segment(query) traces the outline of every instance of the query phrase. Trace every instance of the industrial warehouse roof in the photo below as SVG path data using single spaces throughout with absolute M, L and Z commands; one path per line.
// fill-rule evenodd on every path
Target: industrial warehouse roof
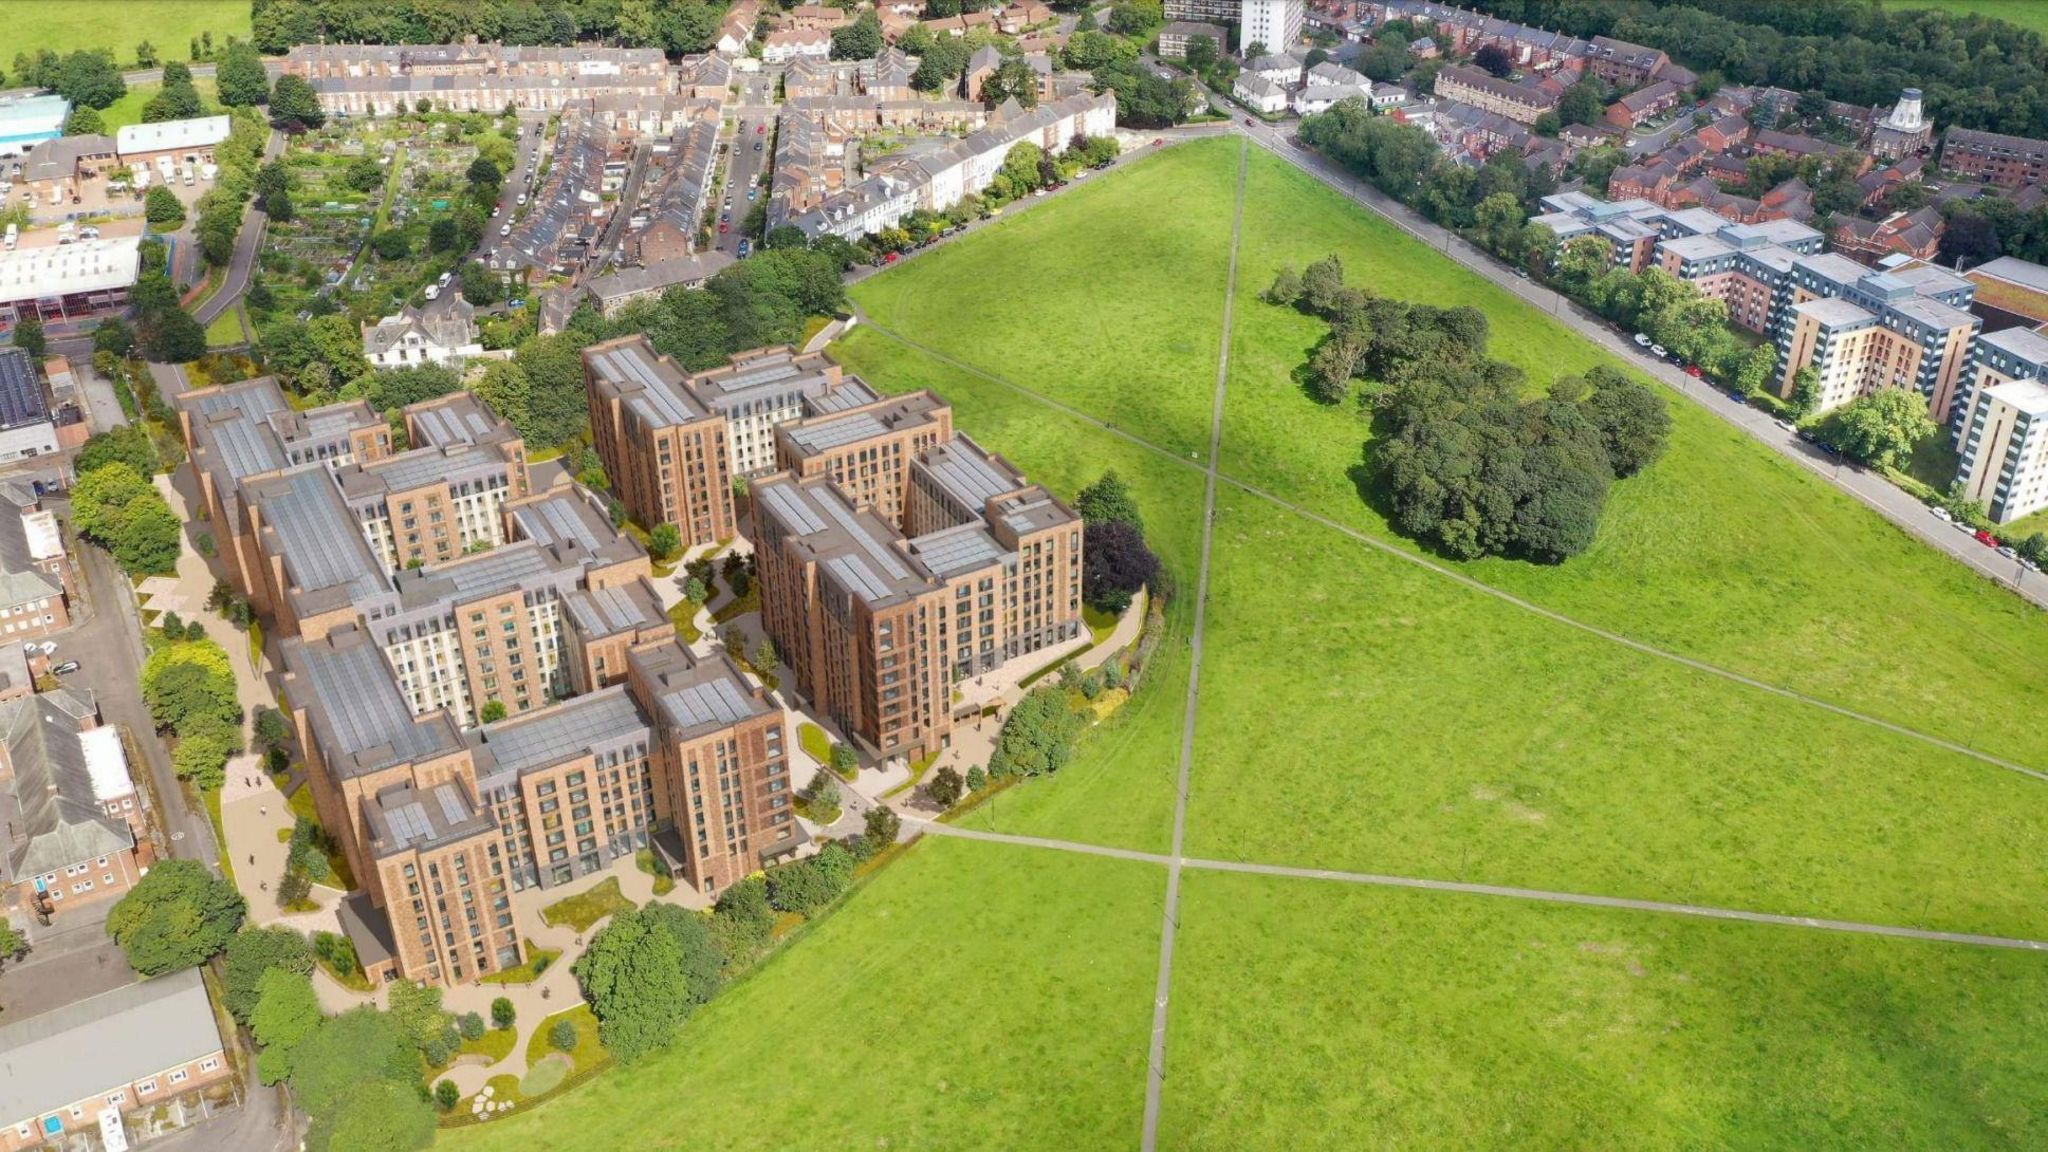
M 121 126 L 116 132 L 116 149 L 123 157 L 136 154 L 210 147 L 227 139 L 231 128 L 230 118 L 226 115 Z
M 61 1107 L 92 1098 L 222 1051 L 222 1042 L 199 970 L 191 970 L 129 985 L 0 1027 L 0 1127 L 30 1122 Z
M 51 416 L 42 384 L 38 378 L 34 362 L 24 349 L 11 347 L 0 348 L 0 429 L 9 429 L 48 421 Z
M 120 290 L 133 286 L 139 272 L 139 235 L 85 240 L 69 244 L 19 248 L 10 252 L 0 252 L 0 303 Z

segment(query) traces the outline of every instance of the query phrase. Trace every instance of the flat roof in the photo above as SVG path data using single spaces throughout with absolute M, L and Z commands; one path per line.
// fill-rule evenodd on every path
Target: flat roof
M 1875 321 L 1875 316 L 1867 310 L 1849 300 L 1836 297 L 1830 297 L 1807 301 L 1795 306 L 1795 311 L 1812 317 L 1828 327 Z
M 0 303 L 126 289 L 134 284 L 139 273 L 139 235 L 80 240 L 70 244 L 23 247 L 10 252 L 0 252 Z
M 532 713 L 486 725 L 470 733 L 470 743 L 487 751 L 499 771 L 517 773 L 547 767 L 588 753 L 593 747 L 636 735 L 645 736 L 649 725 L 624 685 L 615 685 L 584 696 L 569 699 Z
M 227 139 L 231 129 L 231 118 L 226 115 L 127 125 L 117 128 L 116 149 L 121 155 L 192 148 L 209 147 Z
M 221 1051 L 224 1046 L 198 969 L 188 970 L 116 989 L 0 1027 L 0 1125 L 31 1123 L 60 1108 L 90 1099 Z
M 2048 384 L 2033 378 L 2023 378 L 1997 385 L 1987 390 L 1986 395 L 2016 409 L 2030 417 L 2048 416 Z

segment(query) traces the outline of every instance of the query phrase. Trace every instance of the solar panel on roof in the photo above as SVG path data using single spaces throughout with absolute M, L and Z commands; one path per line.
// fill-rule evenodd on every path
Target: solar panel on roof
M 387 813 L 387 818 L 395 836 L 401 843 L 427 839 L 432 833 L 424 810 L 416 801 L 396 807 Z
M 469 817 L 468 808 L 453 786 L 443 785 L 434 789 L 434 794 L 439 804 L 446 823 L 452 826 L 464 823 Z
M 824 500 L 819 502 L 829 516 L 833 518 L 889 577 L 899 580 L 907 579 L 909 575 L 892 552 L 875 539 L 849 508 L 838 500 Z
M 873 414 L 863 412 L 811 426 L 794 429 L 789 434 L 792 441 L 809 451 L 823 451 L 883 434 L 888 430 Z
M 663 698 L 664 706 L 675 723 L 687 729 L 708 724 L 728 724 L 754 714 L 756 703 L 727 676 L 708 682 L 673 691 Z
M 824 567 L 855 595 L 866 601 L 877 601 L 889 597 L 890 590 L 858 556 L 839 556 L 826 559 Z
M 789 360 L 781 360 L 771 365 L 740 372 L 718 382 L 724 391 L 733 391 L 799 375 L 801 371 Z
M 824 530 L 826 523 L 816 515 L 809 502 L 787 485 L 767 486 L 759 491 L 781 519 L 800 535 L 808 535 Z

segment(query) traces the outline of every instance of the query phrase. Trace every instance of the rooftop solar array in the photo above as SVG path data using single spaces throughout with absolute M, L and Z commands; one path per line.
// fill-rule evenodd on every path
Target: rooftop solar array
M 448 825 L 459 825 L 469 818 L 470 810 L 458 791 L 452 785 L 444 784 L 433 789 L 433 795 L 439 805 L 441 813 Z
M 725 725 L 747 718 L 763 710 L 757 701 L 728 675 L 719 675 L 715 679 L 669 692 L 662 697 L 662 704 L 669 719 L 680 727 L 688 729 L 704 725 Z
M 445 405 L 420 411 L 414 414 L 414 422 L 418 425 L 424 442 L 437 446 L 458 443 L 475 444 L 490 436 L 493 430 L 492 424 L 481 413 L 466 405 Z
M 829 558 L 823 563 L 826 570 L 844 587 L 864 601 L 873 602 L 885 599 L 891 594 L 891 587 L 880 580 L 859 556 L 846 555 Z
M 591 354 L 590 359 L 604 378 L 622 384 L 638 384 L 644 391 L 635 394 L 641 401 L 635 406 L 650 423 L 667 426 L 690 423 L 702 418 L 704 413 L 697 411 L 653 356 L 649 346 L 636 342 L 616 346 Z
M 643 607 L 628 586 L 613 586 L 572 594 L 568 599 L 568 607 L 582 631 L 596 635 L 608 635 L 653 623 L 654 619 Z
M 760 486 L 756 493 L 767 502 L 773 512 L 798 535 L 806 536 L 825 530 L 826 523 L 816 512 L 810 498 L 792 483 Z
M 1020 486 L 1018 479 L 999 470 L 980 449 L 964 436 L 932 448 L 919 463 L 945 491 L 969 509 L 980 510 L 988 500 L 1014 490 Z
M 295 665 L 312 687 L 310 703 L 317 703 L 333 732 L 340 753 L 348 758 L 379 747 L 389 747 L 389 755 L 359 766 L 364 772 L 421 757 L 439 746 L 435 728 L 416 723 L 381 653 L 370 643 L 357 643 L 338 647 L 325 643 L 306 646 Z M 330 764 L 333 769 L 351 775 L 348 764 Z
M 264 489 L 264 520 L 278 535 L 281 545 L 279 549 L 299 590 L 310 591 L 347 586 L 352 597 L 364 598 L 387 590 L 380 568 L 368 551 L 366 542 L 350 516 L 328 471 L 321 465 L 307 465 L 285 474 L 284 484 Z
M 465 598 L 495 593 L 521 586 L 524 582 L 551 572 L 552 567 L 534 545 L 514 543 L 474 557 L 448 563 L 438 568 L 433 575 L 447 581 L 455 595 Z
M 730 393 L 790 378 L 801 374 L 801 369 L 788 357 L 776 357 L 761 366 L 745 369 L 728 376 L 717 378 L 713 382 L 721 391 Z
M 852 509 L 839 499 L 828 498 L 817 502 L 823 510 L 882 571 L 890 579 L 901 581 L 910 579 L 910 573 L 899 560 L 895 552 L 874 537 Z
M 415 843 L 431 839 L 433 830 L 423 807 L 417 801 L 386 809 L 385 815 L 395 840 L 401 843 Z
M 986 567 L 1002 560 L 1007 553 L 980 524 L 972 524 L 933 533 L 911 540 L 910 545 L 919 559 L 936 574 L 942 577 Z
M 210 425 L 209 430 L 220 459 L 230 477 L 237 479 L 274 471 L 281 467 L 283 462 L 276 453 L 270 436 L 252 420 L 237 416 Z
M 478 734 L 501 770 L 520 772 L 546 767 L 585 753 L 597 745 L 646 730 L 646 722 L 623 686 L 618 686 L 560 703 L 531 716 L 483 727 Z
M 830 414 L 844 411 L 871 403 L 879 399 L 878 395 L 857 377 L 845 377 L 839 387 L 808 399 L 809 408 L 817 414 Z
M 885 434 L 889 428 L 871 413 L 860 412 L 818 423 L 790 429 L 787 434 L 791 442 L 809 452 L 821 452 Z
M 422 447 L 367 465 L 363 474 L 372 478 L 387 491 L 409 491 L 438 482 L 451 480 L 455 471 L 483 464 L 502 464 L 500 460 L 487 453 L 470 448 L 467 441 L 460 441 L 461 447 Z
M 592 553 L 601 549 L 613 537 L 600 535 L 590 518 L 579 513 L 580 498 L 572 495 L 557 495 L 516 509 L 515 518 L 525 536 L 544 546 L 557 547 L 566 543 L 573 543 Z

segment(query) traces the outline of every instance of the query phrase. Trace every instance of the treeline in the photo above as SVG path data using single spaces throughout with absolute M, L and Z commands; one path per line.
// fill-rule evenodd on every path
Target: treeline
M 456 43 L 467 37 L 521 45 L 560 45 L 596 41 L 682 52 L 703 51 L 714 39 L 726 5 L 649 0 L 252 0 L 252 39 L 267 54 L 280 55 L 296 44 L 327 42 L 408 44 Z
M 1424 129 L 1373 113 L 1363 100 L 1351 99 L 1302 120 L 1298 134 L 1301 141 L 1333 158 L 1389 196 L 1417 209 L 1439 224 L 1462 231 L 1480 228 L 1495 231 L 1524 223 L 1530 206 L 1556 189 L 1556 180 L 1546 167 L 1530 171 L 1513 153 L 1496 153 L 1478 168 L 1461 165 L 1448 158 Z
M 859 254 L 854 247 L 833 237 L 814 247 L 765 250 L 714 275 L 701 290 L 673 289 L 660 298 L 637 301 L 609 320 L 587 303 L 576 311 L 561 334 L 528 336 L 516 342 L 511 360 L 489 362 L 472 385 L 475 392 L 517 428 L 535 450 L 566 444 L 580 436 L 588 418 L 580 350 L 590 343 L 644 331 L 657 349 L 693 371 L 716 366 L 736 351 L 799 341 L 808 318 L 842 309 L 845 300 L 841 274 Z M 329 310 L 305 321 L 280 310 L 258 321 L 260 366 L 312 404 L 362 398 L 382 412 L 461 389 L 464 379 L 455 371 L 430 365 L 375 372 L 365 360 L 356 320 L 321 296 L 314 304 Z M 464 275 L 465 294 L 473 271 L 496 287 L 496 277 L 473 263 Z
M 1831 99 L 1864 106 L 1892 104 L 1903 87 L 1920 87 L 1934 121 L 2039 138 L 2048 136 L 2048 47 L 2038 34 L 1990 17 L 1913 7 L 1897 9 L 1861 0 L 1603 0 L 1475 0 L 1471 7 L 1499 17 L 1587 38 L 1603 35 L 1659 48 L 1699 73 L 1717 72 L 1735 83 L 1777 86 L 1797 92 L 1816 90 Z
M 1530 398 L 1522 370 L 1486 356 L 1488 326 L 1484 315 L 1468 307 L 1446 309 L 1387 299 L 1345 285 L 1340 261 L 1333 254 L 1298 273 L 1283 268 L 1265 298 L 1322 318 L 1331 326 L 1305 369 L 1305 389 L 1323 403 L 1338 403 L 1354 395 L 1363 380 L 1376 411 L 1375 434 L 1364 454 L 1394 527 L 1462 560 L 1499 554 L 1546 563 L 1559 563 L 1591 546 L 1613 480 L 1634 475 L 1662 456 L 1671 423 L 1663 398 L 1647 387 L 1606 366 L 1557 380 L 1546 392 Z

